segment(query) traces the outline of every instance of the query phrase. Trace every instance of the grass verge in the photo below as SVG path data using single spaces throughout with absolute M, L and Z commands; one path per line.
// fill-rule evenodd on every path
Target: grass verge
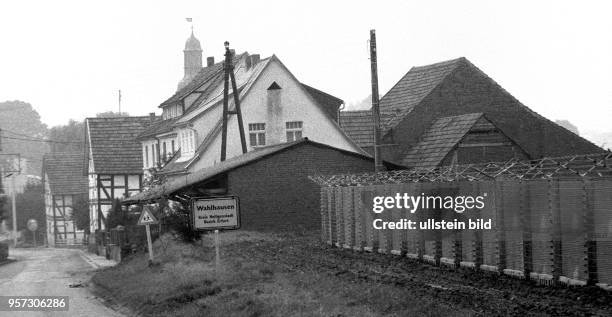
M 374 281 L 357 277 L 347 278 L 344 271 L 320 270 L 315 266 L 290 265 L 274 259 L 288 249 L 300 248 L 294 242 L 302 240 L 290 237 L 252 232 L 237 231 L 221 233 L 221 266 L 215 268 L 214 251 L 212 239 L 204 239 L 202 244 L 185 244 L 165 235 L 154 243 L 155 264 L 147 266 L 147 256 L 143 254 L 133 255 L 117 266 L 99 271 L 93 277 L 93 282 L 112 293 L 114 299 L 138 314 L 146 316 L 466 316 L 474 314 L 470 309 L 447 306 L 435 296 L 415 296 L 409 287 Z M 263 248 L 280 245 L 273 254 L 256 253 Z M 308 262 L 306 251 L 304 261 Z

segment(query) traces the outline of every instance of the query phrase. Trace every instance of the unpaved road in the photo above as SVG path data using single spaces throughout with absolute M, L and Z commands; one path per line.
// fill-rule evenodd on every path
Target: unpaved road
M 78 250 L 66 249 L 54 249 L 38 248 L 36 249 L 10 249 L 10 255 L 18 261 L 0 265 L 0 296 L 69 296 L 69 312 L 12 312 L 0 311 L 0 316 L 123 316 L 118 313 L 104 306 L 95 296 L 91 294 L 87 287 L 68 287 L 72 284 L 86 284 L 95 267 L 90 264 L 81 256 L 82 252 Z

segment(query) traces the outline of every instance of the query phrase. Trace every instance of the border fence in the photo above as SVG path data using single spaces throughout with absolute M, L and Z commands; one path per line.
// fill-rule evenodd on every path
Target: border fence
M 612 283 L 612 153 L 543 159 L 525 162 L 512 160 L 507 162 L 448 167 L 428 170 L 405 170 L 371 173 L 326 176 L 318 175 L 309 178 L 321 185 L 321 205 L 322 239 L 331 245 L 362 251 L 397 254 L 437 264 L 491 271 L 534 280 L 542 284 L 598 285 L 608 289 Z M 371 209 L 374 196 L 395 196 L 396 193 L 432 196 L 486 196 L 484 207 L 457 213 L 451 210 L 427 209 L 411 213 L 406 209 L 393 208 L 376 215 Z M 427 218 L 438 220 L 457 220 L 466 221 L 480 219 L 491 220 L 492 227 L 488 230 L 404 230 L 374 229 L 373 220 L 396 221 L 403 219 L 425 222 Z

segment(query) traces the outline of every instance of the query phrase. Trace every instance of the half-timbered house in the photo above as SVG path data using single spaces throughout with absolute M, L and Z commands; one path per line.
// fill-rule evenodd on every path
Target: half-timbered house
M 84 162 L 82 153 L 50 153 L 43 156 L 43 174 L 47 236 L 47 241 L 49 246 L 59 246 L 82 245 L 85 241 L 85 231 L 77 228 L 74 215 L 74 205 L 79 199 L 86 200 L 88 184 L 87 178 L 82 172 Z
M 85 120 L 86 127 L 87 175 L 88 173 L 91 232 L 105 229 L 106 217 L 115 198 L 122 199 L 140 191 L 143 181 L 143 160 L 140 143 L 135 138 L 159 118 L 153 116 L 102 118 L 89 118 Z

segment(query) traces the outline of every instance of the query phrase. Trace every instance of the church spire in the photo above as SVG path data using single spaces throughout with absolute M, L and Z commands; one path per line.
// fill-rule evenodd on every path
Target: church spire
M 189 83 L 193 78 L 202 68 L 202 50 L 201 45 L 199 40 L 195 37 L 192 24 L 191 29 L 191 35 L 187 40 L 185 44 L 184 53 L 184 76 L 177 88 L 180 89 Z

